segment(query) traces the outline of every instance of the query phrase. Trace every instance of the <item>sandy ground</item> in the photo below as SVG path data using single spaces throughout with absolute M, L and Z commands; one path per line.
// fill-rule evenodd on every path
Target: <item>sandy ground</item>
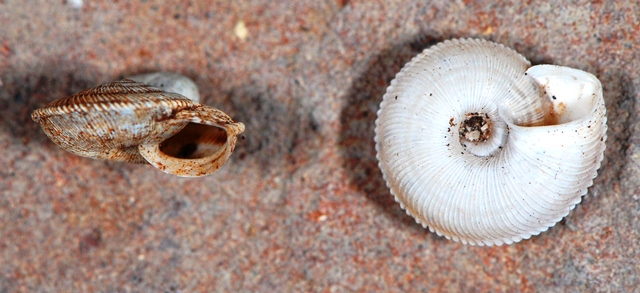
M 518 0 L 495 5 L 492 1 L 313 1 L 66 1 L 0 0 L 0 247 L 0 292 L 439 292 L 631 292 L 640 286 L 640 220 L 640 122 L 637 117 L 640 79 L 640 5 L 625 1 L 557 1 L 542 5 Z M 373 135 L 375 114 L 389 81 L 411 57 L 435 42 L 454 37 L 478 37 L 502 43 L 519 51 L 534 63 L 550 63 L 578 68 L 596 74 L 603 84 L 609 120 L 607 148 L 599 175 L 583 200 L 565 220 L 539 236 L 509 246 L 477 247 L 456 243 L 430 233 L 402 211 L 385 186 L 375 158 Z M 99 161 L 75 156 L 54 145 L 31 119 L 29 113 L 55 99 L 130 74 L 159 70 L 178 71 L 195 79 L 205 103 L 220 108 L 248 127 L 229 163 L 217 174 L 199 179 L 183 179 L 162 173 L 149 166 Z

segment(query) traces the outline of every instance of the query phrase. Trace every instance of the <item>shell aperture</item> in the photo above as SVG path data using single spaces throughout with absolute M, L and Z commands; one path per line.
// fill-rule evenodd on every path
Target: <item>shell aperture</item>
M 499 44 L 477 39 L 448 40 L 426 50 L 407 63 L 392 82 L 383 98 L 376 122 L 375 137 L 379 165 L 389 188 L 402 207 L 421 224 L 437 234 L 453 240 L 476 245 L 495 245 L 520 241 L 546 230 L 567 215 L 581 199 L 595 178 L 603 156 L 606 136 L 606 115 L 600 82 L 592 75 L 583 71 L 554 65 L 533 66 L 521 55 Z

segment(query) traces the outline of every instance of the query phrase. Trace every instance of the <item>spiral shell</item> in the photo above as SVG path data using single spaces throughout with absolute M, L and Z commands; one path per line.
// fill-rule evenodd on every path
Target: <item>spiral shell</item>
M 488 41 L 472 39 L 446 41 L 424 51 L 407 64 L 392 82 L 383 98 L 376 122 L 375 139 L 379 166 L 396 201 L 419 223 L 441 236 L 473 245 L 496 245 L 517 242 L 547 230 L 570 212 L 592 184 L 603 157 L 606 135 L 606 114 L 601 85 L 596 77 L 584 71 L 553 65 L 531 66 L 526 59 L 512 50 Z
M 178 94 L 170 93 L 130 80 L 123 80 L 110 83 L 80 92 L 72 96 L 57 100 L 32 113 L 33 120 L 39 123 L 47 136 L 55 143 L 64 149 L 78 155 L 92 158 L 137 163 L 148 162 L 162 171 L 184 177 L 196 177 L 210 174 L 218 170 L 226 161 L 235 147 L 237 135 L 244 131 L 244 125 L 233 121 L 229 116 L 217 109 L 194 102 Z

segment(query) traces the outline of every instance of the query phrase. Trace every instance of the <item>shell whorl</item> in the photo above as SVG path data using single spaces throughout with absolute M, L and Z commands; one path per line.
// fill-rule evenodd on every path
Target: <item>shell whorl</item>
M 383 98 L 376 122 L 376 149 L 380 168 L 391 192 L 407 213 L 433 232 L 453 240 L 476 245 L 490 245 L 516 242 L 546 230 L 567 215 L 581 199 L 592 182 L 603 156 L 606 127 L 606 118 L 601 86 L 594 76 L 578 70 L 549 65 L 529 67 L 529 62 L 516 52 L 501 45 L 481 40 L 461 39 L 443 42 L 421 53 L 405 66 L 392 82 Z M 574 83 L 582 84 L 583 92 L 562 89 L 580 87 Z
M 170 120 L 171 116 L 178 112 L 196 106 L 193 102 L 177 94 L 163 92 L 147 85 L 129 80 L 122 80 L 98 86 L 52 102 L 46 106 L 37 110 L 32 113 L 33 120 L 40 123 L 49 138 L 63 148 L 78 155 L 102 159 L 141 163 L 146 161 L 137 153 L 137 146 L 141 144 L 159 143 L 181 130 L 188 122 Z
M 84 113 L 110 111 L 118 111 L 124 109 L 148 109 L 156 106 L 156 102 L 164 100 L 168 107 L 176 108 L 174 107 L 183 108 L 194 105 L 192 101 L 178 94 L 168 93 L 141 83 L 126 79 L 124 80 L 112 82 L 79 92 L 71 96 L 53 101 L 46 106 L 35 111 L 31 116 L 35 119 L 40 119 L 48 116 L 65 115 L 72 113 Z

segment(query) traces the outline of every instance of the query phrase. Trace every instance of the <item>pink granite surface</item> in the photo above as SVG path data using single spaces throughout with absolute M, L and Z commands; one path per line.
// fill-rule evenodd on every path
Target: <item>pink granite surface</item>
M 124 1 L 0 0 L 0 249 L 0 292 L 508 292 L 632 292 L 640 286 L 640 146 L 640 125 L 637 102 L 640 96 L 640 6 L 632 1 L 554 1 L 550 4 L 537 4 L 533 1 L 512 1 L 496 4 L 492 1 L 315 1 Z M 535 63 L 551 63 L 579 68 L 596 74 L 603 83 L 609 118 L 607 149 L 600 174 L 581 203 L 565 220 L 541 235 L 510 246 L 474 247 L 452 242 L 425 231 L 400 209 L 386 188 L 376 163 L 373 136 L 375 114 L 387 85 L 403 64 L 431 43 L 454 37 L 479 37 L 499 42 L 518 50 Z M 221 108 L 248 127 L 232 158 L 218 174 L 198 179 L 183 179 L 162 173 L 149 166 L 107 162 L 77 157 L 55 146 L 29 117 L 33 110 L 55 99 L 130 74 L 159 70 L 177 71 L 194 78 L 206 103 Z

